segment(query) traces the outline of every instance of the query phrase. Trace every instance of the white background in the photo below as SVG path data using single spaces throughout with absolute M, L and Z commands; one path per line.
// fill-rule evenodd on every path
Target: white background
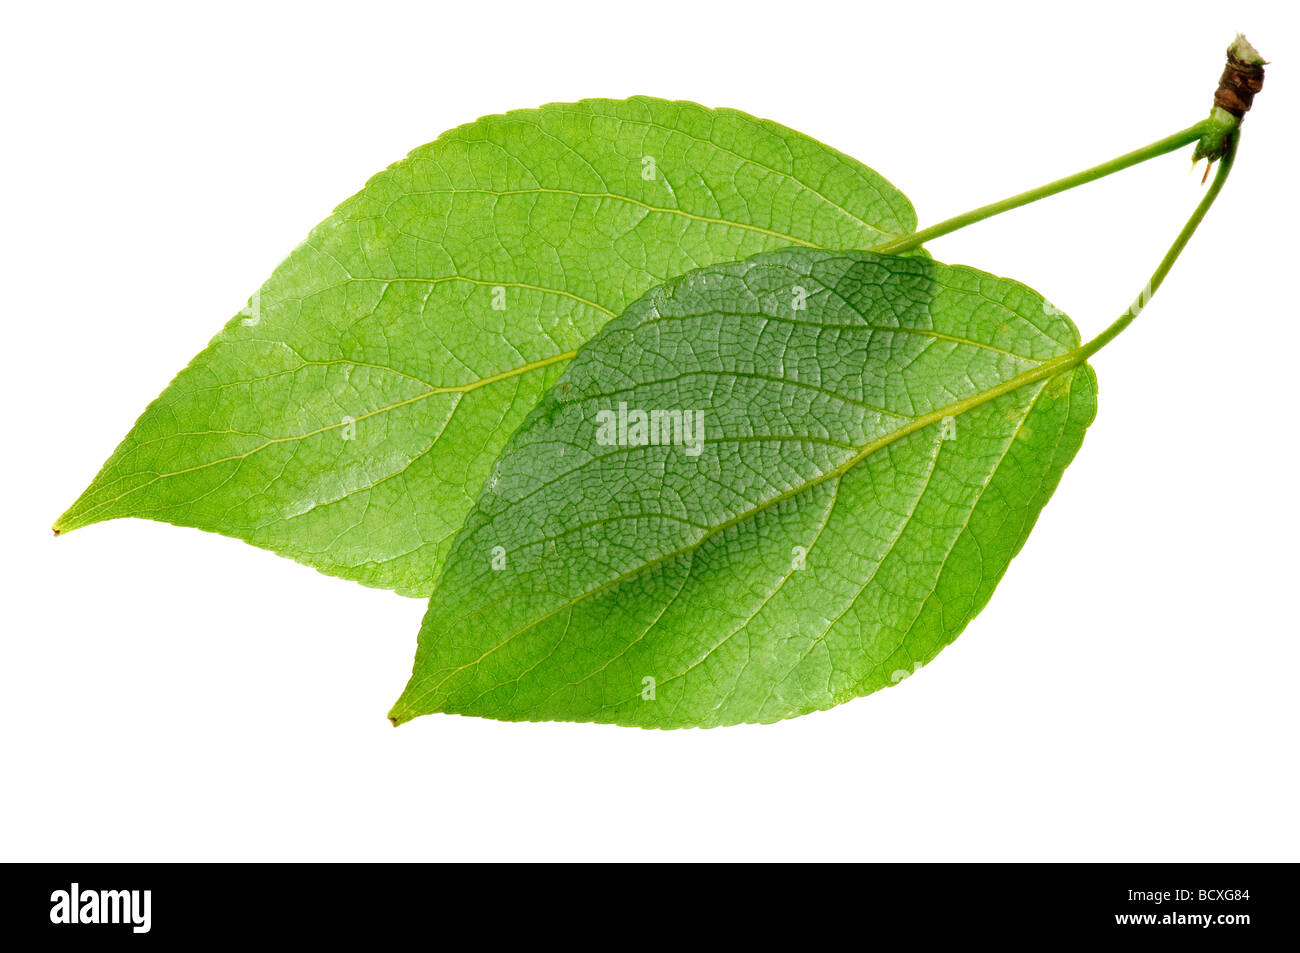
M 0 645 L 0 858 L 41 860 L 591 858 L 1121 859 L 1300 860 L 1297 814 L 1297 352 L 1297 16 L 1292 3 L 913 4 L 499 3 L 14 5 L 2 32 L 4 345 L 3 386 L 4 621 Z M 643 93 L 740 108 L 793 126 L 874 166 L 912 198 L 923 225 L 1112 157 L 1207 115 L 1226 44 L 1242 29 L 1275 65 L 1247 123 L 1233 179 L 1151 307 L 1093 362 L 1100 377 L 1100 415 L 1033 535 L 986 610 L 936 662 L 898 689 L 774 726 L 672 732 L 430 716 L 394 731 L 384 716 L 408 675 L 423 604 L 333 579 L 234 540 L 142 520 L 109 521 L 55 540 L 49 531 L 142 410 L 315 224 L 376 171 L 448 128 L 488 113 L 586 97 Z M 1202 192 L 1182 153 L 931 243 L 934 255 L 1026 280 L 1093 333 L 1128 306 Z

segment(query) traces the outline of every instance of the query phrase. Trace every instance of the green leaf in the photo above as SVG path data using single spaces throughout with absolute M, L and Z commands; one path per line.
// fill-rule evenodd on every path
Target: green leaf
M 645 98 L 622 101 L 593 100 L 489 117 L 451 131 L 378 175 L 308 236 L 239 314 L 148 408 L 87 490 L 55 525 L 56 533 L 119 516 L 145 517 L 232 535 L 343 577 L 413 595 L 426 595 L 500 448 L 579 346 L 650 287 L 692 268 L 792 245 L 863 248 L 915 230 L 915 213 L 905 197 L 869 168 L 792 130 L 738 112 Z M 199 299 L 178 309 L 185 313 L 208 306 Z
M 790 249 L 693 272 L 644 297 L 591 341 L 509 441 L 450 555 L 422 626 L 413 677 L 390 715 L 396 724 L 435 710 L 511 720 L 579 720 L 667 728 L 771 721 L 825 708 L 892 684 L 932 659 L 984 605 L 1073 456 L 1095 412 L 1095 381 L 1072 323 L 1035 292 L 1014 281 L 918 258 Z M 636 445 L 635 411 L 683 412 L 681 429 L 652 431 L 666 442 Z M 625 432 L 607 416 L 622 410 L 629 420 Z

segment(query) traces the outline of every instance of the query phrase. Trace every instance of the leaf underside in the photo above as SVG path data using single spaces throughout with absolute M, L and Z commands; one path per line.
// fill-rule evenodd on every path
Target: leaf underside
M 828 707 L 897 682 L 936 655 L 985 604 L 1074 454 L 1095 412 L 1095 376 L 1078 357 L 1077 329 L 1038 294 L 1014 281 L 922 259 L 790 249 L 693 272 L 640 299 L 589 342 L 508 442 L 450 554 L 422 625 L 413 677 L 390 715 L 396 724 L 436 710 L 510 720 L 572 720 L 667 728 L 773 721 Z M 681 429 L 677 443 L 637 445 L 631 429 L 614 445 L 598 428 L 620 404 L 629 409 L 703 412 L 696 456 Z
M 730 110 L 709 110 L 694 104 L 637 98 L 625 101 L 593 100 L 489 117 L 451 131 L 382 172 L 310 234 L 252 299 L 150 406 L 87 489 L 55 525 L 56 533 L 115 517 L 146 517 L 238 537 L 336 575 L 411 595 L 426 595 L 504 442 L 584 341 L 651 287 L 690 269 L 791 245 L 862 249 L 916 229 L 914 210 L 902 194 L 862 164 L 785 127 Z

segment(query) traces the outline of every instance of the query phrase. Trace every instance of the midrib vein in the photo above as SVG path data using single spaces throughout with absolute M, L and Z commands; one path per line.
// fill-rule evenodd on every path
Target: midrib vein
M 796 245 L 814 248 L 824 247 L 808 240 L 753 224 L 727 219 L 705 216 L 679 209 L 652 205 L 630 196 L 608 192 L 590 192 L 544 187 L 499 190 L 476 188 L 463 188 L 420 190 L 402 193 L 406 195 L 455 194 L 479 194 L 497 197 L 544 194 L 564 195 L 582 199 L 604 199 L 622 202 L 639 207 L 651 213 L 672 215 L 703 223 L 736 228 L 766 235 Z M 866 224 L 855 218 L 855 220 L 878 234 L 887 235 L 891 234 Z
M 408 709 L 416 708 L 450 679 L 461 672 L 476 665 L 523 633 L 583 601 L 610 589 L 636 575 L 697 549 L 715 536 L 831 479 L 841 478 L 867 457 L 902 438 L 949 417 L 956 417 L 1027 385 L 1065 372 L 1083 362 L 1092 352 L 1088 343 L 1047 361 L 991 388 L 915 418 L 905 425 L 867 444 L 842 464 L 788 489 L 713 527 L 696 540 L 644 563 L 566 601 L 506 636 L 475 659 L 450 671 L 431 687 L 425 690 L 408 705 Z M 456 620 L 452 624 L 462 623 L 467 616 Z
M 161 480 L 183 475 L 226 463 L 240 461 L 273 445 L 306 439 L 346 426 L 349 420 L 302 434 L 273 438 L 241 454 L 232 455 L 155 476 L 149 480 L 73 515 L 76 505 L 53 525 L 56 534 L 85 525 L 89 517 L 106 507 Z M 639 205 L 650 211 L 680 215 L 709 223 L 751 230 L 807 247 L 819 248 L 823 246 L 769 229 L 728 220 L 708 218 L 679 210 L 656 207 L 632 198 L 611 193 L 581 193 L 574 190 L 540 189 L 501 191 L 478 189 L 427 190 L 430 192 L 479 192 L 496 195 L 536 192 L 553 192 L 581 197 L 617 199 Z M 577 349 L 524 365 L 463 385 L 431 388 L 413 397 L 365 413 L 349 421 L 355 423 L 444 393 L 467 393 L 480 387 L 575 357 Z M 384 285 L 407 282 L 433 285 L 449 281 L 458 281 L 485 286 L 499 285 L 561 295 L 601 311 L 613 318 L 617 314 L 595 302 L 568 291 L 519 282 L 504 282 L 454 275 L 425 278 L 406 276 L 386 277 L 357 277 L 349 274 L 348 278 L 334 287 L 354 282 L 376 282 Z
M 307 439 L 441 394 L 465 394 L 485 386 L 573 358 L 577 354 L 577 350 L 570 350 L 462 385 L 433 387 L 420 394 L 367 412 L 358 416 L 308 432 L 269 439 L 243 453 L 232 455 L 178 470 L 156 475 L 150 480 L 133 487 L 110 499 L 103 501 L 76 515 L 74 519 L 64 523 L 63 517 L 54 527 L 57 533 L 74 525 L 84 525 L 84 520 L 95 512 L 147 487 L 160 480 L 175 477 L 225 463 L 240 461 L 273 445 Z

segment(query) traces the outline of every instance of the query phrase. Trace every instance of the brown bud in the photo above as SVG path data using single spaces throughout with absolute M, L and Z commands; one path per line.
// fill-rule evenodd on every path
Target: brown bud
M 1250 109 L 1255 95 L 1263 88 L 1265 62 L 1243 35 L 1239 34 L 1227 51 L 1227 62 L 1214 97 L 1214 104 L 1239 119 Z

